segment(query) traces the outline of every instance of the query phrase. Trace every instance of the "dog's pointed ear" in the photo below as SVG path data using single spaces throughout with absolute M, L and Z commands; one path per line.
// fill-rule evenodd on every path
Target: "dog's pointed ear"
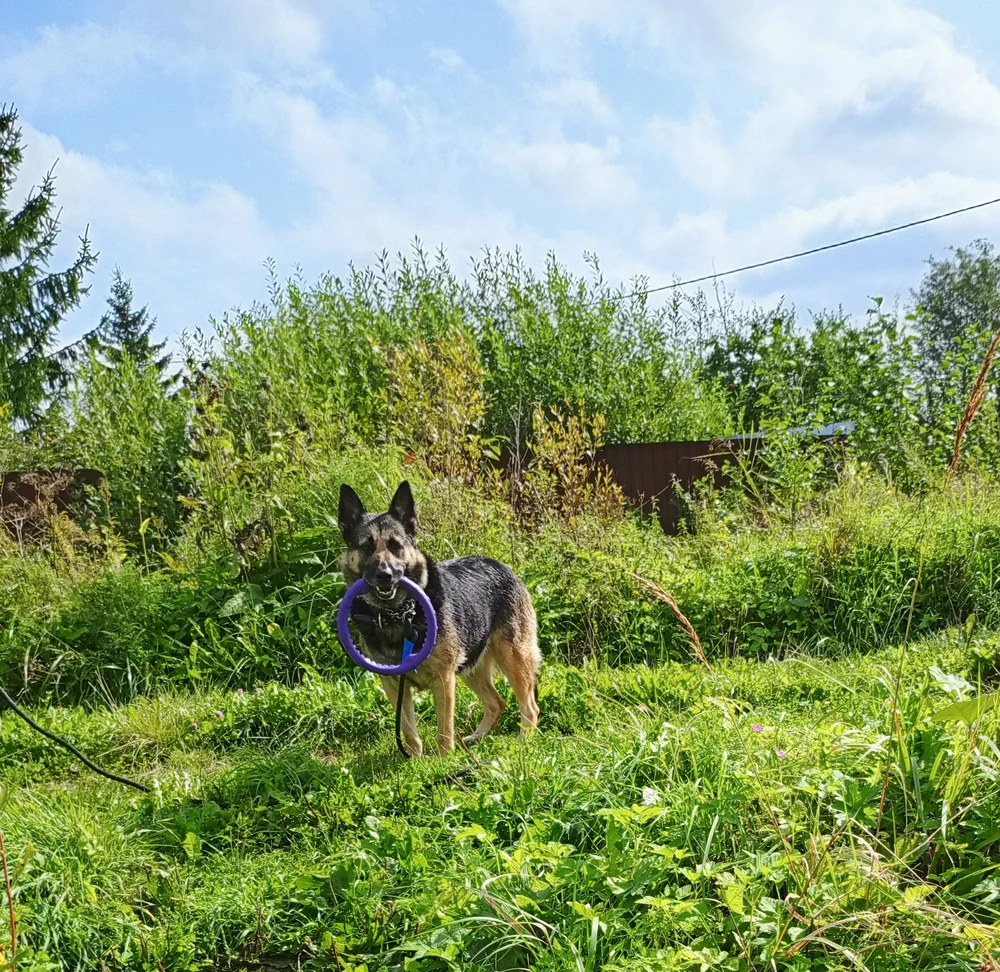
M 392 517 L 401 523 L 409 536 L 415 537 L 417 530 L 417 520 L 413 495 L 408 481 L 404 481 L 399 485 L 391 502 L 389 512 Z
M 352 487 L 346 484 L 342 484 L 339 498 L 338 517 L 338 524 L 345 541 L 360 523 L 366 512 L 364 505 Z

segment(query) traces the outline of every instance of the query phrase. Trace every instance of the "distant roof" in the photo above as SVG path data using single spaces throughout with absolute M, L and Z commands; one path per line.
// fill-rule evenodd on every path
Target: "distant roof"
M 791 434 L 806 435 L 812 435 L 823 438 L 838 435 L 848 435 L 856 429 L 856 423 L 852 420 L 843 421 L 830 423 L 824 426 L 810 429 L 805 426 L 794 427 L 788 430 Z M 769 433 L 761 431 L 752 433 L 744 433 L 728 437 L 726 441 L 745 441 L 766 438 Z

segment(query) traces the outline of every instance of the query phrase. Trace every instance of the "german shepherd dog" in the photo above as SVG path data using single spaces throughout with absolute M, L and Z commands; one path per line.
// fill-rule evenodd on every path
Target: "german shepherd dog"
M 398 664 L 402 657 L 404 633 L 413 629 L 414 616 L 419 614 L 415 600 L 398 584 L 403 574 L 426 590 L 437 616 L 438 638 L 427 660 L 405 677 L 401 722 L 407 750 L 414 757 L 423 751 L 417 730 L 411 687 L 432 690 L 437 717 L 437 743 L 442 754 L 454 748 L 454 717 L 456 676 L 460 676 L 482 701 L 484 712 L 480 725 L 464 742 L 474 744 L 496 727 L 506 705 L 494 686 L 494 671 L 498 667 L 513 688 L 519 706 L 522 736 L 538 725 L 537 684 L 541 658 L 537 643 L 536 617 L 528 590 L 507 566 L 485 557 L 471 556 L 436 563 L 416 545 L 417 521 L 414 501 L 408 481 L 399 486 L 386 513 L 369 514 L 353 488 L 343 484 L 339 498 L 338 524 L 347 546 L 340 565 L 349 586 L 362 576 L 371 590 L 356 600 L 353 616 L 361 641 L 359 649 L 381 664 Z M 380 676 L 385 694 L 395 710 L 400 677 Z M 418 651 L 422 644 L 422 630 L 417 637 L 409 636 Z

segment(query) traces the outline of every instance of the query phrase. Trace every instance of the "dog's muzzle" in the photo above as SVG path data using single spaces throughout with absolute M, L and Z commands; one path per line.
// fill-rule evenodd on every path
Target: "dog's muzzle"
M 380 600 L 389 601 L 395 598 L 398 588 L 399 579 L 391 568 L 383 565 L 375 569 L 374 576 L 369 578 L 369 585 Z

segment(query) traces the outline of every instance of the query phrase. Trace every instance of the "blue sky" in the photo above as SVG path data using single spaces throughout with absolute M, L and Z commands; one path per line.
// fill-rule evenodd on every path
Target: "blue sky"
M 550 250 L 575 269 L 594 251 L 613 282 L 647 274 L 652 285 L 766 258 L 1000 196 L 1000 19 L 995 1 L 737 0 L 509 0 L 447 3 L 316 0 L 72 0 L 7 0 L 0 26 L 0 99 L 18 106 L 28 150 L 18 189 L 23 194 L 56 159 L 63 229 L 62 259 L 86 226 L 101 256 L 91 295 L 65 329 L 67 339 L 96 323 L 116 263 L 170 336 L 267 294 L 263 262 L 271 256 L 284 277 L 300 265 L 307 278 L 370 262 L 379 250 L 405 250 L 416 235 L 431 249 L 442 244 L 460 271 L 486 246 L 519 247 L 536 266 Z M 729 280 L 740 300 L 791 303 L 802 313 L 836 307 L 862 312 L 870 296 L 907 300 L 928 256 L 984 236 L 1000 242 L 1000 206 L 919 230 Z

